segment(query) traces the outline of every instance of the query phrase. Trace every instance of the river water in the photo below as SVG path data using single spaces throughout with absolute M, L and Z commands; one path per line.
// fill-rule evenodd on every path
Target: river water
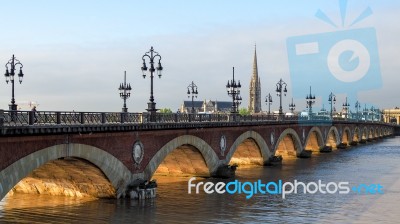
M 369 223 L 373 222 L 388 223 L 397 223 L 400 218 L 400 137 L 395 137 L 343 150 L 339 150 L 326 154 L 316 154 L 310 159 L 299 159 L 287 161 L 281 166 L 271 167 L 251 167 L 238 169 L 236 179 L 241 182 L 260 180 L 264 183 L 281 180 L 284 182 L 297 180 L 305 183 L 321 181 L 325 183 L 347 181 L 350 186 L 361 184 L 379 184 L 383 186 L 383 194 L 358 194 L 352 191 L 348 194 L 324 194 L 320 193 L 312 194 L 291 194 L 282 200 L 282 195 L 262 194 L 256 194 L 248 200 L 245 194 L 206 194 L 202 191 L 198 194 L 188 194 L 188 178 L 176 178 L 168 177 L 158 178 L 158 195 L 156 199 L 144 201 L 102 199 L 98 200 L 85 198 L 78 198 L 16 194 L 0 201 L 0 223 L 39 223 L 194 223 L 261 223 L 281 222 L 298 223 L 322 222 L 327 223 Z M 233 181 L 209 178 L 196 180 L 206 182 Z

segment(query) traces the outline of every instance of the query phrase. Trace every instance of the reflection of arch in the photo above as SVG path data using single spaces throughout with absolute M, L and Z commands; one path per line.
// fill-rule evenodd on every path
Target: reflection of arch
M 76 144 L 64 144 L 52 146 L 35 152 L 20 159 L 0 172 L 0 177 L 7 177 L 9 178 L 4 178 L 0 184 L 0 199 L 2 199 L 16 184 L 30 173 L 37 168 L 50 161 L 65 157 L 75 157 L 84 159 L 96 165 L 106 176 L 113 186 L 117 191 L 117 197 L 124 193 L 125 189 L 132 177 L 131 173 L 123 163 L 112 155 L 105 151 L 90 145 Z
M 308 133 L 306 142 L 304 148 L 307 149 L 315 150 L 319 150 L 320 147 L 324 146 L 324 142 L 322 133 L 319 127 L 313 126 Z
M 189 135 L 184 135 L 176 138 L 170 141 L 166 144 L 155 154 L 146 167 L 144 171 L 144 177 L 147 179 L 151 178 L 157 168 L 162 162 L 169 153 L 180 146 L 185 145 L 190 145 L 194 146 L 198 150 L 199 150 L 203 157 L 205 161 L 211 175 L 215 173 L 218 167 L 219 161 L 218 157 L 212 148 L 203 140 L 195 136 Z
M 351 133 L 349 127 L 346 126 L 343 131 L 342 134 L 341 138 L 341 142 L 345 144 L 349 144 L 349 142 L 351 138 Z
M 280 143 L 286 136 L 290 136 L 297 156 L 300 155 L 300 154 L 303 150 L 300 139 L 298 135 L 295 130 L 291 128 L 287 128 L 281 133 L 276 143 L 274 150 L 274 155 L 276 154 L 278 147 Z
M 329 146 L 333 146 L 331 147 L 336 148 L 336 145 L 339 144 L 339 134 L 337 128 L 334 126 L 333 126 L 329 129 L 328 134 L 326 140 L 326 145 Z
M 229 164 L 229 163 L 232 158 L 232 157 L 240 144 L 247 139 L 253 139 L 254 141 L 258 146 L 261 152 L 261 155 L 263 159 L 263 161 L 267 161 L 271 155 L 271 153 L 265 141 L 262 137 L 261 135 L 254 131 L 247 131 L 239 136 L 232 145 L 229 151 L 226 156 L 224 163 L 225 164 Z
M 356 128 L 355 126 L 353 135 L 352 140 L 353 141 L 358 142 L 362 139 L 359 137 L 361 137 L 360 130 L 357 126 Z

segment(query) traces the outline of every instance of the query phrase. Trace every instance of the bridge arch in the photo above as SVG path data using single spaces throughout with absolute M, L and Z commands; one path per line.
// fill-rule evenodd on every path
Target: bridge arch
M 294 150 L 296 154 L 296 155 L 293 156 L 298 156 L 303 150 L 300 138 L 295 130 L 291 128 L 287 128 L 282 132 L 276 142 L 276 144 L 273 152 L 275 156 L 278 151 L 281 143 L 281 142 L 285 143 L 285 138 L 289 137 L 291 142 L 292 145 L 293 143 Z M 286 149 L 284 150 L 287 151 Z M 289 152 L 285 152 L 287 153 Z
M 375 127 L 375 136 L 373 137 L 378 138 L 379 136 L 379 128 L 377 127 Z
M 332 146 L 332 148 L 336 148 L 337 144 L 339 144 L 339 133 L 336 127 L 335 126 L 331 126 L 328 132 L 326 139 L 326 145 L 328 146 Z
M 316 151 L 319 151 L 320 148 L 324 146 L 324 141 L 322 133 L 319 127 L 313 126 L 308 133 L 305 143 L 304 148 L 305 149 Z
M 116 190 L 117 194 L 116 197 L 120 197 L 125 193 L 126 187 L 132 179 L 132 174 L 124 164 L 115 157 L 107 152 L 94 146 L 70 143 L 71 144 L 62 144 L 49 147 L 43 149 L 26 156 L 15 162 L 0 172 L 0 177 L 4 180 L 0 184 L 0 200 L 21 180 L 33 171 L 48 162 L 66 157 L 74 157 L 84 159 L 97 166 L 106 176 Z
M 374 134 L 375 132 L 372 126 L 371 128 L 370 126 L 369 130 L 368 139 L 373 139 L 374 138 Z
M 203 157 L 211 175 L 215 173 L 219 165 L 219 158 L 209 144 L 200 138 L 192 135 L 182 135 L 170 141 L 163 146 L 153 157 L 148 164 L 144 170 L 144 177 L 147 179 L 151 178 L 157 169 L 159 165 L 163 162 L 167 155 L 177 148 L 184 145 L 190 145 L 196 148 L 200 152 Z
M 362 140 L 367 140 L 368 138 L 368 130 L 366 126 L 364 126 L 364 128 L 362 130 Z
M 226 156 L 224 163 L 225 164 L 229 164 L 234 154 L 238 148 L 238 147 L 241 143 L 247 139 L 252 139 L 258 146 L 262 156 L 263 162 L 267 161 L 272 154 L 271 153 L 266 142 L 260 134 L 254 131 L 248 131 L 243 133 L 235 140 Z
M 346 126 L 343 130 L 341 138 L 341 142 L 348 145 L 350 142 L 351 137 L 351 133 L 350 128 Z
M 361 133 L 359 127 L 356 126 L 353 131 L 353 134 L 352 141 L 357 142 L 359 142 L 361 139 Z

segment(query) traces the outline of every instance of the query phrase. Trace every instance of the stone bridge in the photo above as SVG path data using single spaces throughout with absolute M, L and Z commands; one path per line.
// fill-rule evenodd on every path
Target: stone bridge
M 67 164 L 77 159 L 98 168 L 115 190 L 114 197 L 122 197 L 130 185 L 138 179 L 150 180 L 154 175 L 214 176 L 220 168 L 230 164 L 247 165 L 264 165 L 274 156 L 282 155 L 283 160 L 299 157 L 306 149 L 317 153 L 325 146 L 331 146 L 334 150 L 340 145 L 344 147 L 392 135 L 395 127 L 386 123 L 348 120 L 308 119 L 259 116 L 205 115 L 188 116 L 176 114 L 158 117 L 156 122 L 147 122 L 146 115 L 140 114 L 114 113 L 117 115 L 102 113 L 95 114 L 83 113 L 40 112 L 34 115 L 29 112 L 22 112 L 18 114 L 3 111 L 0 115 L 0 200 L 22 180 L 49 163 L 60 161 Z M 49 164 L 40 178 L 50 179 L 55 177 L 54 164 Z M 75 173 L 78 179 L 80 174 L 85 174 L 85 167 L 77 171 L 75 165 L 68 172 L 64 165 L 64 172 Z M 32 179 L 24 181 L 26 185 Z

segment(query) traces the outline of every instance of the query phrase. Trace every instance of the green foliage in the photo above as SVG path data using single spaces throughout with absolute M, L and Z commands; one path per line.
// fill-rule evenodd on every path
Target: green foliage
M 167 114 L 172 114 L 172 110 L 169 108 L 162 108 L 161 110 L 160 108 L 160 113 Z
M 243 116 L 246 115 L 250 115 L 250 113 L 248 109 L 246 108 L 240 108 L 239 110 L 239 114 Z

